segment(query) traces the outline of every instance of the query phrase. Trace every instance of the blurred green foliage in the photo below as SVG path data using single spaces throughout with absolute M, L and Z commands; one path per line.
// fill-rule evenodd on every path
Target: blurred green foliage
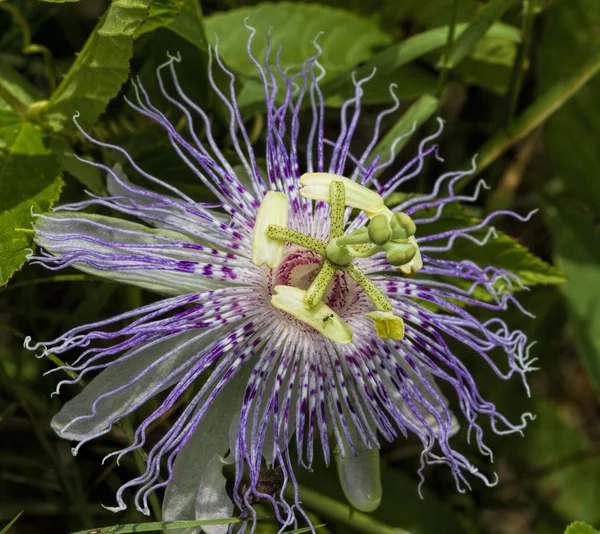
M 153 297 L 136 290 L 70 273 L 56 275 L 34 266 L 21 269 L 32 242 L 31 213 L 49 209 L 58 200 L 83 200 L 86 190 L 101 195 L 105 187 L 99 171 L 73 156 L 111 164 L 123 158 L 91 145 L 76 131 L 70 117 L 77 112 L 81 123 L 96 137 L 125 147 L 147 171 L 166 178 L 201 201 L 207 194 L 169 147 L 160 129 L 125 106 L 123 96 L 131 94 L 128 78 L 139 75 L 152 95 L 159 95 L 154 71 L 171 53 L 181 55 L 180 82 L 186 92 L 209 113 L 218 142 L 228 150 L 227 113 L 208 88 L 209 44 L 217 44 L 223 60 L 238 75 L 237 90 L 243 116 L 256 142 L 264 129 L 262 86 L 246 53 L 245 17 L 258 32 L 252 51 L 262 58 L 270 27 L 274 49 L 282 43 L 282 65 L 297 67 L 310 52 L 318 32 L 327 74 L 321 85 L 329 107 L 336 108 L 353 92 L 352 77 L 378 72 L 366 87 L 361 125 L 368 133 L 382 104 L 391 104 L 390 83 L 404 102 L 399 115 L 386 121 L 377 154 L 389 154 L 392 140 L 416 123 L 416 131 L 399 145 L 398 166 L 408 160 L 420 138 L 433 131 L 437 114 L 448 123 L 439 145 L 446 162 L 427 165 L 413 195 L 427 190 L 439 172 L 470 166 L 471 155 L 480 152 L 479 172 L 491 187 L 476 205 L 448 211 L 440 226 L 468 225 L 494 208 L 541 211 L 526 224 L 507 223 L 499 237 L 480 249 L 464 241 L 451 254 L 514 270 L 532 290 L 519 292 L 522 303 L 538 318 L 529 321 L 509 310 L 507 319 L 539 342 L 533 350 L 541 368 L 532 378 L 532 399 L 527 399 L 520 384 L 500 382 L 488 369 L 473 369 L 482 392 L 514 419 L 527 410 L 538 415 L 522 438 L 489 435 L 501 481 L 494 489 L 475 485 L 470 493 L 459 494 L 446 470 L 429 469 L 422 499 L 417 494 L 418 443 L 410 440 L 387 445 L 382 452 L 383 502 L 372 515 L 352 511 L 346 503 L 334 467 L 316 466 L 312 473 L 298 469 L 302 499 L 323 533 L 508 534 L 562 534 L 570 521 L 583 520 L 568 527 L 567 534 L 590 534 L 600 525 L 600 158 L 600 3 L 596 0 L 351 0 L 261 3 L 247 0 L 95 0 L 76 2 L 0 1 L 0 287 L 0 357 L 0 524 L 17 533 L 90 531 L 114 523 L 129 524 L 118 532 L 162 530 L 157 516 L 143 527 L 130 526 L 148 520 L 131 508 L 115 517 L 99 505 L 111 505 L 115 489 L 139 469 L 133 460 L 100 465 L 100 458 L 128 439 L 127 430 L 145 414 L 138 414 L 72 459 L 69 444 L 56 439 L 48 425 L 63 400 L 49 397 L 58 377 L 41 375 L 54 365 L 21 349 L 25 335 L 46 340 L 73 326 L 121 312 Z M 455 437 L 455 447 L 475 456 L 464 432 Z M 164 101 L 161 108 L 175 124 L 181 118 L 177 110 Z M 260 523 L 260 533 L 277 532 L 276 526 L 268 518 Z M 218 86 L 229 82 L 222 73 L 214 72 Z M 337 122 L 328 120 L 329 133 L 336 134 Z M 471 192 L 476 184 L 464 182 L 464 192 Z

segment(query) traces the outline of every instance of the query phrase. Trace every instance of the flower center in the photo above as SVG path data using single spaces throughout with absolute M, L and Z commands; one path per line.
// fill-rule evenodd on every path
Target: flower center
M 384 294 L 353 262 L 356 257 L 369 257 L 383 251 L 389 262 L 404 272 L 416 271 L 422 266 L 415 237 L 416 226 L 410 217 L 403 213 L 392 213 L 378 194 L 344 177 L 326 173 L 309 173 L 300 177 L 301 195 L 306 198 L 330 202 L 330 233 L 328 243 L 293 230 L 287 227 L 288 201 L 284 194 L 272 191 L 267 194 L 258 211 L 253 238 L 252 261 L 259 266 L 265 264 L 272 269 L 272 304 L 319 331 L 325 336 L 340 343 L 350 343 L 353 332 L 337 312 L 349 306 L 349 299 L 344 297 L 343 287 L 347 290 L 349 281 L 360 287 L 376 310 L 365 314 L 375 321 L 377 334 L 384 338 L 402 339 L 404 332 L 403 320 L 393 314 L 392 305 Z M 347 206 L 363 210 L 371 220 L 367 226 L 344 236 L 344 216 Z M 293 245 L 285 254 L 286 245 Z
M 271 294 L 276 286 L 290 286 L 307 291 L 317 276 L 323 264 L 323 258 L 313 251 L 293 246 L 284 256 L 279 266 L 270 272 L 269 289 Z M 327 286 L 321 300 L 337 314 L 343 317 L 355 306 L 363 295 L 359 287 L 346 273 L 337 270 Z

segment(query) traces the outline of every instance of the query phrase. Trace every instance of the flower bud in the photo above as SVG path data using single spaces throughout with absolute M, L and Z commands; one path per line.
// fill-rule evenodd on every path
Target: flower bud
M 414 222 L 409 215 L 402 212 L 396 212 L 392 218 L 390 222 L 391 230 L 392 228 L 393 239 L 405 239 L 415 234 L 416 230 L 416 226 Z
M 371 242 L 377 245 L 383 245 L 391 239 L 392 235 L 388 218 L 384 214 L 374 215 L 368 226 L 368 234 Z

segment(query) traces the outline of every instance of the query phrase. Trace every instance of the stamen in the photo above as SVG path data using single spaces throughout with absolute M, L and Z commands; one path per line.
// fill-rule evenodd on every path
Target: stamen
M 270 300 L 273 306 L 290 314 L 296 318 L 312 327 L 326 337 L 338 343 L 347 344 L 351 342 L 353 335 L 352 329 L 330 308 L 322 302 L 318 302 L 313 308 L 307 308 L 304 303 L 305 291 L 294 287 L 278 285 L 274 289 L 274 294 Z
M 392 312 L 392 307 L 389 301 L 383 292 L 359 269 L 353 264 L 346 266 L 340 266 L 339 269 L 350 275 L 355 282 L 360 286 L 370 299 L 378 310 Z
M 324 257 L 326 256 L 326 249 L 327 245 L 322 241 L 312 237 L 279 225 L 272 224 L 267 227 L 266 236 L 273 240 L 279 241 L 283 243 L 287 242 L 295 244 L 313 251 Z
M 330 199 L 330 235 L 329 237 L 330 241 L 343 235 L 344 231 L 344 216 L 346 197 L 344 183 L 338 180 L 335 180 L 331 182 L 329 189 Z
M 336 268 L 332 262 L 326 259 L 323 263 L 319 272 L 306 292 L 304 299 L 305 306 L 312 308 L 320 302 L 325 292 L 335 273 Z

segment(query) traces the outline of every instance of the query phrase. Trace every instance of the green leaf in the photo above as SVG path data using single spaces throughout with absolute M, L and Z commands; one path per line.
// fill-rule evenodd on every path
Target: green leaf
M 370 75 L 374 68 L 383 73 L 392 71 L 415 60 L 441 48 L 447 43 L 449 28 L 446 26 L 423 32 L 392 45 L 375 55 L 358 68 L 348 70 L 343 74 L 330 81 L 323 84 L 321 88 L 324 95 L 329 96 L 338 92 L 348 85 L 352 84 L 352 75 L 359 79 Z M 506 38 L 510 35 L 505 25 L 494 24 L 488 31 L 487 36 L 493 38 Z M 459 37 L 467 28 L 467 24 L 456 24 L 455 32 Z
M 270 61 L 273 66 L 277 49 L 281 42 L 281 63 L 284 68 L 291 67 L 298 69 L 306 58 L 315 53 L 313 42 L 319 32 L 324 32 L 317 41 L 324 51 L 320 62 L 327 72 L 327 78 L 344 71 L 360 62 L 370 58 L 373 48 L 390 44 L 391 38 L 371 22 L 345 10 L 333 8 L 324 5 L 283 2 L 275 4 L 264 3 L 256 6 L 233 9 L 223 13 L 215 13 L 205 19 L 207 35 L 210 43 L 214 45 L 218 39 L 219 52 L 230 67 L 241 73 L 253 76 L 257 75 L 256 67 L 245 52 L 250 34 L 244 26 L 244 20 L 248 17 L 248 25 L 257 29 L 252 48 L 253 55 L 261 63 L 267 51 L 266 39 L 270 29 L 272 46 Z
M 0 531 L 0 534 L 4 534 L 8 533 L 12 526 L 13 526 L 23 513 L 23 511 L 21 511 L 11 520 L 9 524 Z
M 392 0 L 387 1 L 389 2 L 384 2 L 384 6 L 389 8 L 383 11 L 384 20 L 397 23 L 402 21 L 411 20 L 417 21 L 420 25 L 424 25 L 430 28 L 440 27 L 448 24 L 449 14 L 454 7 L 456 0 L 403 0 L 399 2 Z M 459 0 L 458 5 L 457 22 L 466 22 L 472 20 L 476 14 L 478 5 L 474 0 Z
M 214 45 L 218 41 L 219 53 L 230 68 L 250 78 L 246 83 L 238 98 L 240 107 L 264 101 L 264 89 L 255 65 L 245 52 L 250 34 L 244 26 L 244 21 L 248 16 L 248 24 L 257 30 L 252 46 L 253 55 L 261 64 L 266 54 L 267 46 L 267 34 L 271 31 L 271 48 L 270 63 L 276 72 L 275 66 L 277 50 L 281 46 L 281 65 L 285 68 L 299 69 L 304 61 L 316 52 L 313 43 L 320 31 L 324 33 L 318 37 L 318 42 L 323 51 L 320 63 L 326 69 L 325 82 L 371 57 L 374 48 L 390 44 L 391 38 L 371 22 L 347 11 L 319 4 L 282 2 L 275 4 L 264 3 L 256 6 L 233 9 L 223 13 L 215 13 L 205 19 L 208 41 Z M 386 102 L 390 98 L 386 88 Z
M 208 50 L 208 44 L 202 11 L 198 0 L 186 0 L 179 14 L 175 19 L 167 28 L 185 39 L 204 53 L 207 54 Z M 240 32 L 245 28 L 241 27 Z
M 395 83 L 394 93 L 399 100 L 412 100 L 425 94 L 435 92 L 438 76 L 431 68 L 415 63 L 411 63 L 389 71 L 378 71 L 373 79 L 362 86 L 364 92 L 361 100 L 362 104 L 374 105 L 390 103 L 392 99 L 390 92 L 390 85 Z M 326 99 L 325 103 L 326 107 L 341 107 L 345 101 L 354 97 L 355 91 L 354 86 L 346 85 L 336 94 Z M 260 89 L 264 91 L 261 84 Z
M 134 39 L 137 39 L 144 35 L 149 33 L 159 28 L 169 26 L 178 16 L 187 0 L 152 0 L 147 17 L 143 23 L 137 29 L 134 33 Z
M 48 210 L 58 198 L 63 184 L 62 180 L 58 176 L 59 166 L 51 151 L 44 146 L 42 133 L 39 127 L 22 121 L 16 115 L 12 122 L 0 120 L 0 137 L 5 145 L 0 147 L 0 285 L 5 285 L 15 271 L 21 267 L 25 260 L 26 250 L 32 244 L 31 217 L 31 209 L 38 213 Z M 15 231 L 15 227 L 29 231 Z
M 101 529 L 102 534 L 124 534 L 142 532 L 160 532 L 186 528 L 198 527 L 216 525 L 228 525 L 246 522 L 246 519 L 234 518 L 224 518 L 226 519 L 204 520 L 178 521 L 136 523 L 103 527 Z M 89 534 L 90 530 L 86 529 L 71 534 Z M 300 534 L 308 531 L 303 528 L 290 533 Z M 270 517 L 258 518 L 258 520 L 272 519 Z
M 600 522 L 600 487 L 598 483 L 600 476 L 600 459 L 593 454 L 594 448 L 588 441 L 569 411 L 550 401 L 538 397 L 533 410 L 537 419 L 529 425 L 520 452 L 527 461 L 530 469 L 536 476 L 532 478 L 537 490 L 550 506 L 567 520 L 576 517 L 591 523 Z
M 17 71 L 12 67 L 0 56 L 0 84 L 8 93 L 12 97 L 25 107 L 31 105 L 34 101 L 42 99 L 42 93 Z M 2 108 L 3 98 L 0 91 L 0 109 Z
M 147 17 L 150 0 L 114 0 L 110 5 L 84 46 L 66 75 L 42 111 L 44 117 L 55 130 L 59 130 L 66 126 L 78 111 L 81 115 L 79 120 L 82 125 L 90 125 L 102 114 L 110 100 L 116 96 L 129 74 L 129 62 L 133 53 L 133 34 Z
M 578 353 L 593 383 L 600 393 L 600 247 L 600 229 L 594 223 L 592 212 L 588 213 L 579 206 L 554 199 L 548 202 L 547 216 L 554 235 L 556 264 L 567 274 L 568 280 L 561 288 L 569 310 L 575 343 L 578 349 Z
M 574 522 L 567 527 L 565 534 L 598 534 L 598 531 L 590 525 L 582 522 Z
M 600 78 L 597 67 L 591 80 L 549 120 L 544 130 L 544 140 L 551 158 L 569 191 L 595 206 L 596 210 L 600 209 L 600 151 L 597 146 L 600 135 Z M 539 73 L 539 87 L 542 92 L 547 90 L 560 80 L 571 75 L 585 62 L 590 50 L 597 50 L 598 64 L 600 66 L 600 56 L 598 30 L 600 23 L 600 3 L 595 0 L 570 0 L 566 2 L 558 2 L 548 11 L 535 70 Z
M 402 140 L 398 142 L 394 148 L 394 157 L 398 154 L 415 133 L 407 135 L 415 125 L 415 132 L 437 111 L 439 104 L 438 99 L 432 96 L 424 95 L 413 103 L 379 142 L 374 149 L 372 154 L 366 163 L 367 166 L 370 165 L 376 156 L 380 155 L 380 161 L 386 161 L 390 156 L 390 152 L 396 140 L 401 136 L 405 136 Z
M 460 63 L 464 59 L 471 54 L 477 44 L 484 36 L 488 31 L 494 22 L 498 21 L 511 6 L 517 3 L 517 0 L 492 0 L 481 9 L 457 39 L 447 64 L 448 68 L 452 68 Z
M 44 140 L 46 145 L 51 149 L 59 163 L 61 172 L 66 172 L 75 178 L 84 185 L 86 189 L 95 194 L 102 195 L 106 194 L 105 179 L 100 170 L 92 165 L 83 162 L 75 156 L 74 150 L 64 138 L 55 134 L 48 134 Z

